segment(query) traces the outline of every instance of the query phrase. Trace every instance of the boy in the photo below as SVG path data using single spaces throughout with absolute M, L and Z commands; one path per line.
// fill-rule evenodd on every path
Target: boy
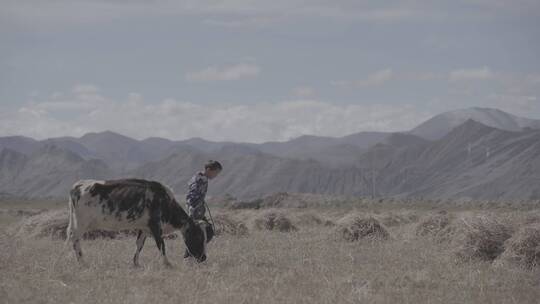
M 218 161 L 210 160 L 205 165 L 205 171 L 198 171 L 190 180 L 188 184 L 188 192 L 186 195 L 186 203 L 189 217 L 190 216 L 194 221 L 203 220 L 209 223 L 205 216 L 206 206 L 205 197 L 208 186 L 208 179 L 213 179 L 221 172 L 222 166 Z M 207 243 L 213 237 L 213 226 L 208 237 Z M 184 258 L 190 257 L 190 254 L 186 248 Z
M 222 169 L 222 165 L 217 161 L 213 160 L 209 160 L 205 165 L 205 171 L 198 171 L 190 180 L 188 184 L 189 188 L 188 192 L 186 196 L 186 202 L 188 211 L 188 215 L 195 220 L 200 220 L 204 219 L 205 211 L 206 211 L 205 204 L 205 196 L 207 191 L 208 185 L 208 179 L 213 179 L 220 173 Z

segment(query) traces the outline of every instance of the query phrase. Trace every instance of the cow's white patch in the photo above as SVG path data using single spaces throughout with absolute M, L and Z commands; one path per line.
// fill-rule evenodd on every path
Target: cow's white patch
M 75 184 L 74 186 L 81 185 L 81 196 L 75 208 L 73 211 L 78 221 L 78 227 L 80 234 L 90 230 L 99 229 L 116 231 L 126 229 L 142 229 L 147 230 L 148 226 L 149 214 L 148 210 L 145 209 L 139 218 L 132 220 L 127 220 L 127 212 L 116 212 L 108 213 L 107 208 L 98 196 L 94 196 L 88 191 L 94 184 L 103 184 L 103 181 L 89 180 L 84 180 Z

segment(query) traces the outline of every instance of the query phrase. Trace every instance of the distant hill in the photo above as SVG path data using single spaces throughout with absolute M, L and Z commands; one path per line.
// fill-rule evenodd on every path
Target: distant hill
M 2 179 L 2 183 L 0 186 L 0 192 L 10 193 L 14 196 L 27 197 L 63 197 L 67 199 L 67 192 L 69 188 L 76 180 L 84 178 L 93 178 L 97 179 L 115 176 L 114 174 L 102 160 L 86 160 L 72 152 L 54 145 L 45 145 L 28 156 L 12 150 L 4 149 L 0 152 L 0 175 Z
M 495 199 L 540 199 L 540 138 L 540 130 L 535 129 L 537 120 L 520 118 L 498 110 L 473 108 L 438 115 L 409 132 L 392 133 L 378 132 L 360 132 L 343 137 L 303 136 L 284 142 L 251 143 L 213 142 L 198 138 L 176 141 L 155 137 L 142 140 L 137 140 L 112 132 L 89 133 L 80 138 L 68 137 L 53 138 L 40 141 L 20 136 L 0 137 L 0 192 L 4 196 L 47 197 L 66 197 L 70 186 L 77 180 L 83 178 L 97 179 L 123 177 L 138 177 L 158 180 L 171 186 L 180 197 L 184 195 L 189 179 L 209 159 L 219 159 L 225 169 L 220 176 L 211 182 L 208 195 L 232 195 L 239 198 L 249 199 L 278 192 L 287 192 L 362 196 Z M 486 120 L 498 128 L 483 123 L 478 120 Z
M 393 157 L 379 172 L 381 191 L 387 191 L 384 195 L 439 198 L 451 198 L 455 197 L 480 199 L 540 199 L 540 167 L 540 131 L 531 131 L 513 132 L 490 127 L 469 119 L 441 139 L 429 145 L 422 149 L 413 151 L 407 150 L 402 151 Z
M 26 137 L 22 136 L 9 136 L 5 137 L 0 137 L 0 151 L 4 148 L 19 152 L 25 154 L 30 154 L 41 146 L 40 142 L 31 138 Z
M 520 131 L 525 128 L 540 129 L 540 120 L 530 119 L 516 116 L 497 109 L 487 108 L 481 108 L 476 107 L 472 108 L 464 109 L 442 113 L 426 121 L 410 131 L 410 133 L 430 140 L 436 140 L 441 138 L 451 130 L 469 119 L 479 122 L 485 125 L 503 130 L 514 131 Z

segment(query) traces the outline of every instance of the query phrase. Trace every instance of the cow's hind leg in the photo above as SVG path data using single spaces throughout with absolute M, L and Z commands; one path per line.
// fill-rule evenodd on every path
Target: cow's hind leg
M 77 260 L 81 265 L 86 266 L 87 266 L 83 258 L 83 254 L 81 246 L 84 234 L 84 233 L 89 230 L 86 228 L 82 229 L 78 228 L 80 229 L 72 230 L 72 239 L 73 249 L 74 249 Z
M 78 262 L 82 264 L 84 263 L 83 259 L 83 255 L 81 247 L 81 241 L 83 233 L 77 225 L 71 225 L 71 226 L 68 232 L 68 242 L 71 242 Z
M 147 236 L 145 232 L 142 231 L 144 230 L 139 230 L 136 242 L 137 248 L 135 254 L 133 258 L 133 262 L 135 267 L 139 267 L 139 255 L 143 247 Z
M 165 244 L 162 235 L 162 229 L 160 224 L 159 221 L 151 221 L 149 225 L 157 246 L 162 255 L 163 263 L 166 266 L 171 266 L 170 262 L 168 260 L 167 255 L 166 257 Z
M 82 234 L 78 223 L 77 216 L 75 212 L 75 206 L 74 204 L 77 200 L 70 196 L 69 203 L 69 221 L 68 226 L 66 232 L 66 244 L 71 243 L 74 250 L 78 262 L 82 264 L 82 256 L 83 256 L 81 247 L 80 242 L 81 236 Z
M 71 239 L 73 247 L 77 260 L 80 264 L 84 264 L 83 257 L 83 255 L 81 247 L 81 242 L 83 234 L 83 230 L 82 232 L 79 226 L 71 231 Z
M 81 247 L 81 237 L 82 235 L 76 231 L 72 231 L 72 234 L 70 240 L 72 244 L 73 250 L 74 248 L 76 258 L 79 263 L 80 264 L 84 264 L 83 255 Z

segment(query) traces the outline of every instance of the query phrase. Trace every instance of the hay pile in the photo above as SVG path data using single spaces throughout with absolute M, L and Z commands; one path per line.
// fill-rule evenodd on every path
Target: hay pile
M 334 229 L 334 234 L 338 239 L 351 242 L 366 239 L 375 241 L 378 240 L 385 240 L 389 238 L 389 234 L 385 228 L 380 224 L 378 220 L 373 217 L 354 214 L 350 214 L 340 219 Z
M 41 238 L 48 237 L 55 239 L 66 239 L 66 231 L 68 224 L 68 210 L 56 210 L 54 211 L 49 211 L 45 212 L 25 218 L 10 231 L 17 237 Z
M 231 202 L 227 205 L 225 206 L 231 209 L 260 209 L 261 207 L 262 199 L 255 199 L 257 200 L 247 201 L 235 201 Z
M 226 234 L 238 236 L 244 236 L 248 234 L 248 229 L 243 222 L 237 221 L 231 218 L 225 214 L 218 214 L 214 217 L 215 231 L 215 235 L 221 235 Z
M 263 198 L 262 205 L 264 207 L 282 207 L 284 206 L 291 207 L 287 204 L 293 203 L 297 203 L 292 195 L 286 192 L 279 192 L 267 196 Z
M 293 193 L 283 192 L 277 192 L 264 197 L 255 199 L 250 201 L 235 201 L 229 204 L 231 209 L 249 209 L 272 208 L 306 208 L 308 205 L 308 199 L 306 199 L 304 194 Z
M 46 209 L 0 209 L 0 214 L 4 214 L 12 216 L 23 217 L 31 216 L 39 214 L 46 211 Z
M 504 242 L 511 237 L 513 231 L 511 227 L 503 223 L 492 217 L 484 216 L 478 216 L 469 218 L 463 218 L 458 221 L 460 228 L 453 230 L 456 232 L 452 241 L 456 249 L 455 253 L 458 258 L 463 261 L 469 261 L 473 260 L 480 261 L 493 261 L 504 252 Z
M 409 224 L 418 221 L 418 215 L 413 212 L 388 212 L 387 214 L 377 217 L 381 222 L 384 226 L 388 227 L 399 226 Z
M 540 211 L 536 210 L 535 211 L 531 211 L 526 214 L 523 222 L 524 222 L 525 225 L 540 223 Z
M 425 237 L 425 236 L 438 237 L 448 232 L 444 230 L 449 226 L 451 221 L 450 216 L 446 212 L 442 211 L 437 213 L 428 215 L 423 218 L 416 227 L 415 233 L 417 237 L 418 236 Z
M 295 223 L 300 226 L 312 226 L 310 227 L 317 226 L 335 226 L 335 223 L 330 220 L 310 212 L 306 213 L 303 213 L 295 215 L 294 220 Z
M 24 219 L 10 231 L 14 236 L 22 238 L 50 238 L 56 240 L 65 240 L 69 214 L 67 210 L 64 209 L 60 210 L 56 210 L 43 212 L 33 216 L 28 217 Z M 119 231 L 112 231 L 97 230 L 86 232 L 83 236 L 84 239 L 91 239 L 104 238 L 113 239 L 121 237 L 136 235 L 136 232 L 127 230 Z
M 516 234 L 506 241 L 504 253 L 500 256 L 499 261 L 503 263 L 507 263 L 530 269 L 540 266 L 540 224 L 537 223 L 532 225 L 526 226 L 519 230 Z
M 252 220 L 253 227 L 259 230 L 274 230 L 282 232 L 291 232 L 299 230 L 284 213 L 276 211 L 268 210 L 261 213 Z

